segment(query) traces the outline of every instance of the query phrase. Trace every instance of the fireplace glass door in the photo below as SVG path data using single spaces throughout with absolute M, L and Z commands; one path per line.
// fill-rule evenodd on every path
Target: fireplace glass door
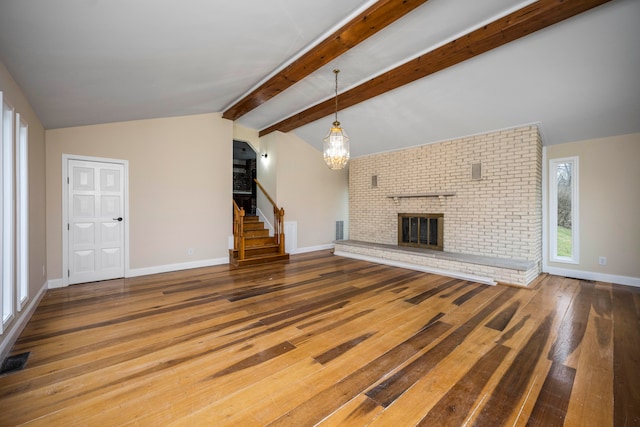
M 443 214 L 398 214 L 398 245 L 420 247 L 438 250 L 443 250 Z

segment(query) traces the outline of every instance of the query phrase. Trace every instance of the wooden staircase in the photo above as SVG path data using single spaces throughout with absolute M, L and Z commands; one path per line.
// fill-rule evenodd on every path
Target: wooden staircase
M 229 250 L 230 260 L 231 264 L 238 267 L 284 260 L 289 260 L 289 253 L 280 253 L 280 246 L 277 242 L 275 237 L 269 237 L 269 230 L 264 227 L 264 223 L 260 221 L 258 216 L 243 216 L 244 244 L 244 250 L 245 254 L 244 259 L 239 259 L 239 249 Z
M 245 214 L 244 209 L 239 207 L 233 200 L 233 232 L 234 240 L 233 249 L 229 249 L 229 261 L 231 265 L 239 267 L 250 265 L 267 263 L 289 259 L 289 255 L 285 250 L 284 219 L 284 208 L 279 208 L 258 180 L 253 179 L 257 186 L 264 194 L 273 207 L 273 215 L 274 233 L 273 237 L 269 236 L 269 230 L 265 229 L 263 222 L 259 221 L 259 217 Z

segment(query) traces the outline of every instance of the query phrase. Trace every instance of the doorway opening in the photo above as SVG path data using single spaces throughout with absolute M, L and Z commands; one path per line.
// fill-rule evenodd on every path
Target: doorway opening
M 257 204 L 257 193 L 255 181 L 256 176 L 256 153 L 248 143 L 241 141 L 233 140 L 233 198 L 239 208 L 244 208 L 246 215 L 255 215 Z

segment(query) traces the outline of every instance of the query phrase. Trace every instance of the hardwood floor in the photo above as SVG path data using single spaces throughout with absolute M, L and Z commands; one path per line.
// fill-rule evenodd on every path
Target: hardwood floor
M 32 352 L 25 370 L 0 378 L 0 425 L 95 426 L 117 425 L 188 426 L 194 425 L 381 426 L 501 425 L 640 426 L 640 289 L 552 276 L 542 277 L 532 289 L 485 285 L 334 256 L 328 251 L 292 256 L 288 264 L 263 265 L 234 270 L 222 266 L 49 290 L 11 353 Z

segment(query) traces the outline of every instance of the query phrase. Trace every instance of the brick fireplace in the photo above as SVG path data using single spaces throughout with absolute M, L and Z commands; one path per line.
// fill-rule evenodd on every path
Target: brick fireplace
M 362 243 L 377 247 L 369 256 L 387 259 L 391 258 L 437 269 L 486 277 L 494 281 L 527 285 L 539 274 L 542 255 L 541 139 L 536 125 L 516 128 L 352 159 L 349 178 L 350 241 L 360 246 L 336 242 L 336 254 L 365 255 Z M 437 213 L 447 220 L 446 227 L 441 228 L 441 248 L 424 249 L 419 246 L 403 253 L 403 246 L 398 245 L 398 233 L 405 215 L 419 212 Z

